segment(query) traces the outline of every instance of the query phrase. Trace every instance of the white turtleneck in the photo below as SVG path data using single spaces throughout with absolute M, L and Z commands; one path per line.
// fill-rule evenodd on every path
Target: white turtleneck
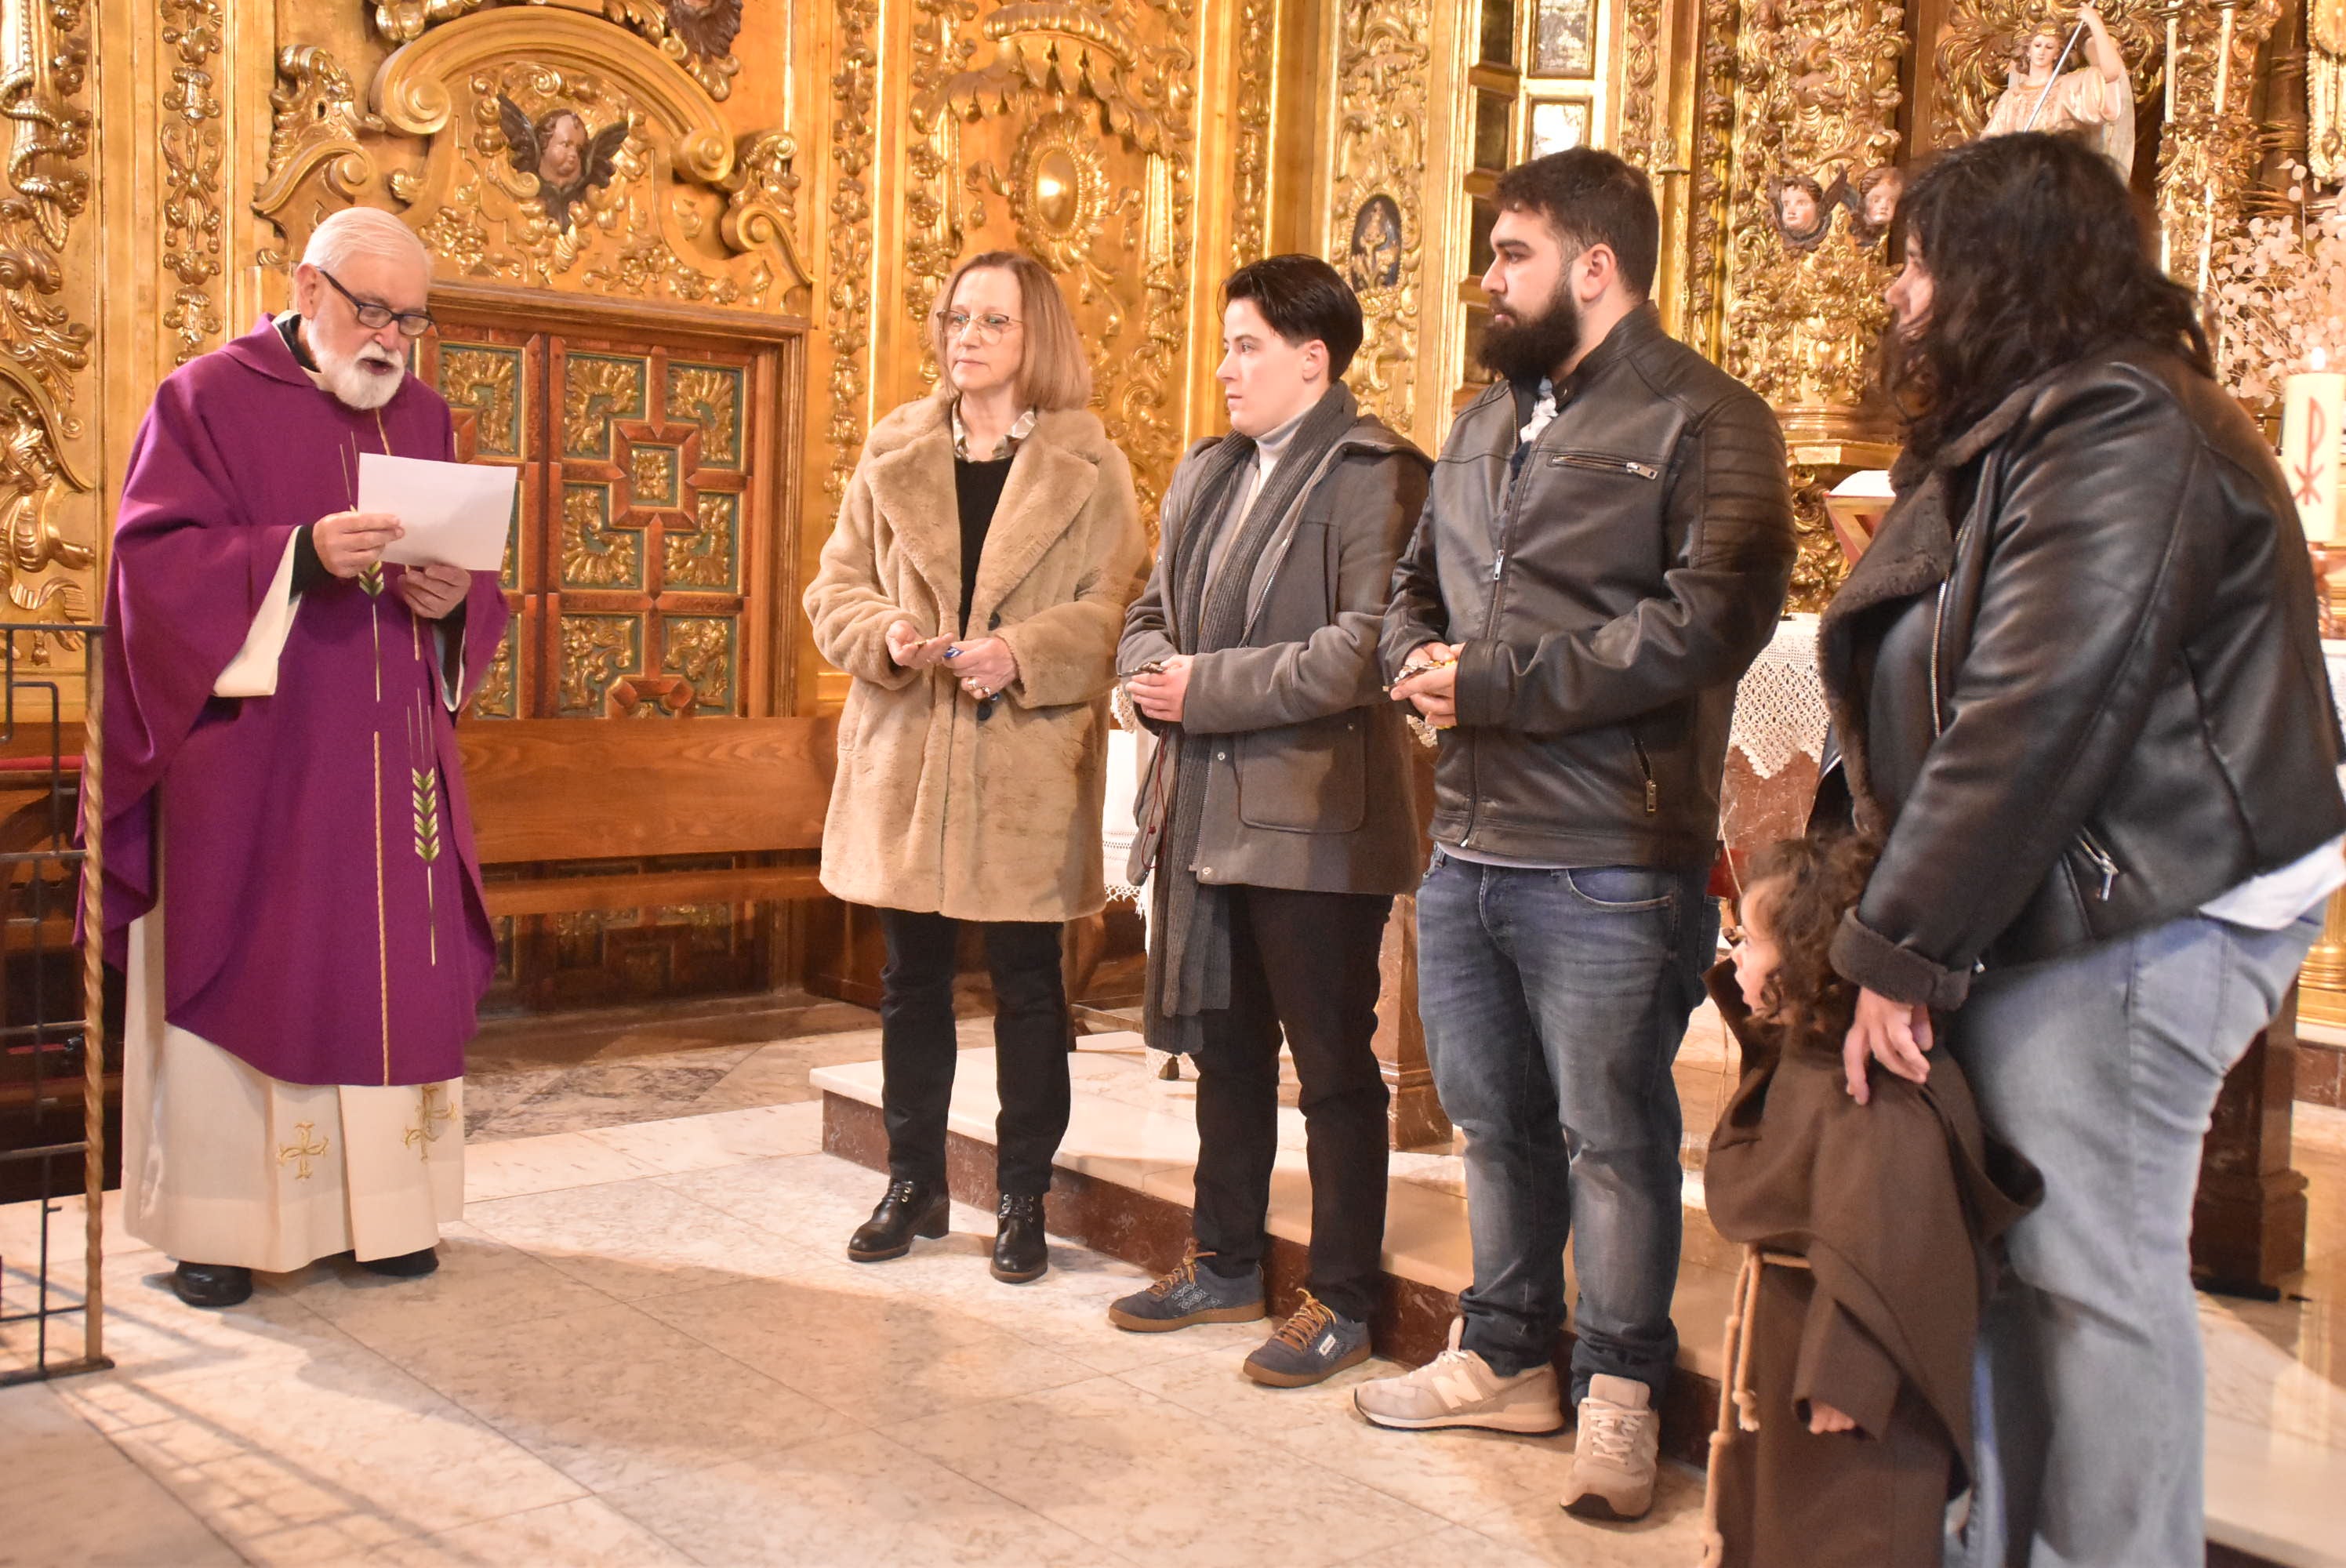
M 1208 585 L 1210 588 L 1231 541 L 1235 537 L 1253 503 L 1279 462 L 1282 459 L 1311 409 L 1308 408 L 1274 430 L 1256 439 L 1256 455 L 1234 504 L 1219 522 L 1219 532 L 1209 555 Z

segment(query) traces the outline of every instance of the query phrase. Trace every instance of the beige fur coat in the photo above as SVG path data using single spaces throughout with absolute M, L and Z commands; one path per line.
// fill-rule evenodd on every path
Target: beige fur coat
M 821 879 L 831 894 L 850 901 L 978 921 L 1059 921 L 1095 912 L 1104 905 L 1100 827 L 1113 658 L 1126 606 L 1138 589 L 1148 554 L 1128 463 L 1089 411 L 1046 412 L 1018 449 L 983 549 L 967 629 L 953 625 L 961 600 L 961 547 L 948 402 L 938 395 L 895 409 L 872 429 L 805 600 L 819 651 L 853 678 L 839 730 L 839 764 L 825 827 Z M 908 671 L 890 659 L 883 635 L 902 616 L 928 636 L 999 636 L 1012 647 L 1019 676 L 993 703 L 982 706 L 962 691 L 950 664 Z

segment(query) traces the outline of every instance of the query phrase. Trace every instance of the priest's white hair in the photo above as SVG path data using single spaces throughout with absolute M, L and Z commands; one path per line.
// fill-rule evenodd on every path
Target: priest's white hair
M 430 254 L 413 229 L 391 212 L 367 206 L 353 206 L 338 211 L 326 218 L 311 233 L 302 258 L 303 263 L 333 272 L 354 257 L 366 256 L 413 263 L 430 274 Z

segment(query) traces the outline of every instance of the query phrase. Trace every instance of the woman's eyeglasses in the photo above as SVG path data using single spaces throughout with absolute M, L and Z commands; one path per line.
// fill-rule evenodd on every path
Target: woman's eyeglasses
M 426 311 L 398 311 L 379 302 L 363 300 L 353 294 L 329 272 L 320 267 L 319 273 L 352 306 L 358 324 L 372 332 L 396 322 L 403 336 L 412 340 L 420 338 L 435 325 L 434 318 Z
M 1020 324 L 1016 320 L 996 313 L 974 315 L 962 311 L 951 311 L 939 316 L 947 342 L 957 341 L 974 330 L 977 342 L 982 346 L 990 346 L 999 342 L 1008 330 Z

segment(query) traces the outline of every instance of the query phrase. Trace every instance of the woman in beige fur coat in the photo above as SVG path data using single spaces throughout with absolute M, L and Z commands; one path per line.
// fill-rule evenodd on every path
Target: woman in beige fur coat
M 1062 924 L 1104 904 L 1100 831 L 1112 664 L 1126 606 L 1138 588 L 1147 552 L 1127 461 L 1086 407 L 1091 378 L 1073 318 L 1048 271 L 1024 255 L 993 251 L 963 263 L 940 295 L 933 347 L 944 372 L 938 394 L 896 409 L 872 429 L 805 602 L 820 652 L 853 678 L 839 732 L 839 765 L 824 834 L 821 881 L 836 897 L 878 908 L 887 947 L 882 1004 L 883 1107 L 890 1143 L 890 1186 L 850 1246 L 855 1261 L 903 1257 L 914 1237 L 946 1234 L 945 1130 L 957 1046 L 952 994 L 958 922 L 981 925 L 996 999 L 998 1226 L 991 1269 L 1008 1283 L 1035 1279 L 1047 1268 L 1041 1205 L 1068 1115 L 1071 1023 L 1059 966 Z

